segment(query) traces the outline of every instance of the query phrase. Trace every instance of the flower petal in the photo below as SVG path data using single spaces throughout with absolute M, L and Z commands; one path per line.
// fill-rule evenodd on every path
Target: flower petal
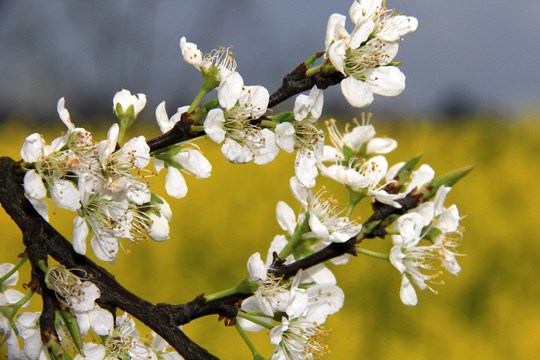
M 373 102 L 373 93 L 371 89 L 371 86 L 362 81 L 356 79 L 352 77 L 348 77 L 341 81 L 341 90 L 343 94 L 351 106 L 360 108 L 368 105 Z
M 365 81 L 369 84 L 373 93 L 384 96 L 395 96 L 400 94 L 405 88 L 405 76 L 396 66 L 383 66 L 373 69 Z

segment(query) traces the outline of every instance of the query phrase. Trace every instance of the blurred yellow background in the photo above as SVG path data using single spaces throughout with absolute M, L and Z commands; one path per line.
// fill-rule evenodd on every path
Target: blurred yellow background
M 383 122 L 375 117 L 372 122 L 379 134 L 396 139 L 400 145 L 388 157 L 390 165 L 422 152 L 422 163 L 429 163 L 439 175 L 469 165 L 475 165 L 473 172 L 455 186 L 447 199 L 446 206 L 457 203 L 466 230 L 459 260 L 463 270 L 459 276 L 444 275 L 445 286 L 437 286 L 438 296 L 426 290 L 420 294 L 417 307 L 405 307 L 399 300 L 400 274 L 389 263 L 360 255 L 345 266 L 332 268 L 346 296 L 344 308 L 327 320 L 326 327 L 332 330 L 325 340 L 331 352 L 325 359 L 538 359 L 540 355 L 540 288 L 537 276 L 540 272 L 540 239 L 538 235 L 540 190 L 537 184 L 540 173 L 540 123 L 537 115 L 524 115 L 502 121 L 479 118 L 450 122 L 439 121 Z M 245 276 L 247 258 L 257 250 L 266 256 L 267 248 L 274 235 L 282 233 L 275 219 L 275 205 L 282 199 L 295 209 L 300 207 L 289 193 L 288 180 L 293 174 L 293 156 L 282 151 L 276 161 L 266 166 L 229 164 L 209 139 L 196 142 L 214 166 L 210 179 L 199 180 L 186 175 L 189 190 L 186 198 L 179 200 L 167 198 L 174 212 L 170 240 L 162 243 L 147 242 L 136 244 L 122 243 L 132 254 L 120 253 L 116 264 L 107 267 L 126 288 L 152 302 L 184 303 L 203 293 L 210 294 L 233 286 Z M 182 327 L 194 341 L 222 359 L 251 359 L 251 354 L 234 328 L 227 328 L 213 315 Z M 0 213 L 1 245 L 0 262 L 15 262 L 17 254 L 23 251 L 20 231 L 2 209 Z M 1 128 L 0 154 L 19 159 L 18 152 L 25 137 L 31 132 L 45 130 L 36 128 L 29 130 L 16 124 L 9 124 Z M 72 215 L 59 210 L 51 219 L 52 224 L 69 239 L 72 231 Z M 261 353 L 268 357 L 272 351 L 266 331 L 251 336 Z M 366 247 L 383 251 L 391 249 L 390 240 L 373 239 L 365 242 Z M 324 183 L 347 205 L 347 195 L 335 185 L 320 178 L 317 185 Z M 59 122 L 44 133 L 48 142 L 65 129 Z M 162 175 L 154 184 L 153 190 L 164 195 Z M 156 126 L 149 131 L 139 128 L 133 130 L 149 136 L 157 135 Z M 38 310 L 41 302 L 37 296 L 32 299 L 32 309 Z M 21 275 L 23 282 L 28 280 L 28 265 Z M 365 208 L 361 216 L 370 216 Z M 88 124 L 87 130 L 96 131 Z

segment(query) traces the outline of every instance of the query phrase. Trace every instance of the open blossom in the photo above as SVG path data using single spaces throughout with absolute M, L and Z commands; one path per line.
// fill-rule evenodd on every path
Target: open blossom
M 168 238 L 170 211 L 163 199 L 156 200 L 149 197 L 147 202 L 138 204 L 130 200 L 126 190 L 111 191 L 106 184 L 98 177 L 91 174 L 87 174 L 79 179 L 79 187 L 81 195 L 81 208 L 78 212 L 78 216 L 74 218 L 73 243 L 74 250 L 80 254 L 86 254 L 86 241 L 91 229 L 94 233 L 90 241 L 91 246 L 96 256 L 101 260 L 113 263 L 116 259 L 119 248 L 119 239 L 123 238 L 132 241 L 142 240 L 150 238 L 156 241 L 162 241 Z
M 318 174 L 316 164 L 321 158 L 323 153 L 324 139 L 324 133 L 315 125 L 322 112 L 323 102 L 323 93 L 315 85 L 308 95 L 299 95 L 295 101 L 294 112 L 294 120 L 290 122 L 284 122 L 276 126 L 275 134 L 277 146 L 290 153 L 297 148 L 297 153 L 295 163 L 295 175 L 305 187 L 310 188 L 315 187 L 315 179 Z
M 223 109 L 213 109 L 209 111 L 203 126 L 206 134 L 216 143 L 224 143 L 221 149 L 222 153 L 232 163 L 244 163 L 252 161 L 260 165 L 269 163 L 277 156 L 279 149 L 275 142 L 275 136 L 273 132 L 267 129 L 262 129 L 250 123 L 250 120 L 259 118 L 266 113 L 269 99 L 269 94 L 266 88 L 259 86 L 244 86 L 242 77 L 236 72 L 231 72 L 223 77 L 218 88 L 218 98 L 220 105 Z
M 76 173 L 87 167 L 93 167 L 90 158 L 94 150 L 91 134 L 80 128 L 76 128 L 70 119 L 69 113 L 65 107 L 65 101 L 62 97 L 57 104 L 58 114 L 67 127 L 67 133 L 53 140 L 50 145 L 47 145 L 41 135 L 37 133 L 29 135 L 25 140 L 20 152 L 21 157 L 25 162 L 32 164 L 32 168 L 26 172 L 24 179 L 24 188 L 29 200 L 44 218 L 48 220 L 48 206 L 44 199 L 49 192 L 55 204 L 59 207 L 74 211 L 80 207 L 78 190 L 73 180 Z
M 141 93 L 136 95 L 132 95 L 130 91 L 123 89 L 115 94 L 113 98 L 113 110 L 118 116 L 122 115 L 117 110 L 121 110 L 122 114 L 125 114 L 132 105 L 134 115 L 135 119 L 140 112 L 145 107 L 146 103 L 146 95 Z
M 337 70 L 347 77 L 341 83 L 341 90 L 345 97 L 352 106 L 361 107 L 369 105 L 373 100 L 373 93 L 385 96 L 395 96 L 402 92 L 405 86 L 405 77 L 399 69 L 391 64 L 398 51 L 398 40 L 404 35 L 417 29 L 417 22 L 415 18 L 396 14 L 382 6 L 382 0 L 365 0 L 367 1 L 354 2 L 349 12 L 355 27 L 350 35 L 345 28 L 346 17 L 339 14 L 332 14 L 329 19 L 327 27 L 325 44 L 328 58 Z
M 443 271 L 438 270 L 438 263 L 453 275 L 457 275 L 461 269 L 456 260 L 456 254 L 455 250 L 461 241 L 461 233 L 458 228 L 459 224 L 459 214 L 456 206 L 454 205 L 447 209 L 442 206 L 447 193 L 451 189 L 447 187 L 441 187 L 438 191 L 434 201 L 422 204 L 411 212 L 398 218 L 396 225 L 399 234 L 392 237 L 394 245 L 390 253 L 390 262 L 402 273 L 402 280 L 400 295 L 402 302 L 406 305 L 413 306 L 417 304 L 417 296 L 410 280 L 422 290 L 428 289 L 435 292 L 428 283 L 433 283 Z M 425 236 L 430 236 L 431 243 L 427 245 L 419 244 Z
M 193 65 L 198 71 L 206 71 L 215 66 L 226 69 L 233 72 L 236 68 L 236 62 L 233 56 L 230 48 L 220 48 L 204 55 L 198 48 L 196 44 L 187 41 L 185 37 L 180 38 L 180 47 L 184 60 L 189 64 Z
M 322 326 L 328 316 L 340 310 L 344 301 L 344 292 L 335 285 L 317 285 L 310 287 L 306 290 L 297 287 L 298 283 L 295 279 L 291 288 L 291 295 L 285 312 L 286 316 L 282 317 L 280 324 L 270 330 L 270 343 L 277 346 L 271 358 L 275 360 L 304 359 L 316 359 L 327 352 L 327 348 L 320 339 L 329 332 Z
M 169 151 L 158 154 L 154 159 L 154 166 L 158 174 L 162 169 L 167 168 L 167 172 L 165 184 L 165 188 L 168 194 L 175 198 L 183 198 L 187 193 L 187 186 L 180 170 L 194 175 L 199 179 L 210 177 L 212 167 L 209 161 L 195 148 L 188 148 L 184 146 L 173 146 Z M 165 102 L 163 102 L 156 108 L 156 118 L 161 131 L 164 133 L 170 130 L 180 119 L 182 115 L 188 108 L 187 106 L 179 108 L 177 112 L 169 120 L 165 107 Z
M 45 274 L 45 281 L 48 288 L 56 292 L 59 300 L 69 306 L 76 318 L 82 335 L 86 335 L 90 327 L 98 336 L 108 335 L 113 325 L 113 317 L 110 312 L 99 307 L 95 301 L 100 297 L 101 293 L 98 287 L 93 283 L 80 278 L 60 264 L 59 266 L 51 266 Z
M 352 221 L 347 217 L 339 216 L 343 211 L 339 209 L 339 203 L 332 196 L 328 199 L 322 199 L 326 192 L 324 189 L 319 193 L 315 194 L 310 190 L 304 189 L 294 176 L 290 181 L 290 187 L 292 192 L 295 197 L 301 204 L 306 212 L 304 216 L 310 215 L 308 221 L 311 232 L 303 236 L 308 237 L 314 237 L 338 243 L 344 242 L 357 235 L 360 231 L 362 226 Z
M 396 207 L 402 206 L 395 201 L 403 198 L 406 194 L 391 194 L 386 192 L 384 188 L 390 180 L 382 184 L 381 181 L 387 177 L 388 165 L 386 158 L 381 155 L 373 156 L 377 154 L 386 154 L 397 147 L 397 143 L 394 139 L 386 138 L 375 138 L 375 130 L 373 126 L 368 124 L 369 118 L 365 118 L 363 113 L 363 120 L 362 125 L 356 121 L 356 126 L 350 132 L 347 124 L 345 135 L 338 130 L 335 120 L 328 121 L 327 124 L 330 138 L 333 146 L 325 146 L 322 161 L 318 166 L 321 174 L 347 186 L 353 191 L 372 197 L 378 201 Z M 327 166 L 322 163 L 331 161 L 333 165 Z

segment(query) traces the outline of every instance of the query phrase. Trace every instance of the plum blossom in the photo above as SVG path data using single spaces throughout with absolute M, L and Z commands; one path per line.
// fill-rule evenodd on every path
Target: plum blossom
M 197 148 L 189 148 L 185 146 L 177 146 L 170 147 L 168 151 L 157 154 L 154 159 L 154 166 L 158 174 L 163 168 L 167 169 L 165 188 L 168 194 L 175 198 L 183 198 L 187 193 L 187 186 L 180 170 L 194 175 L 199 179 L 210 177 L 212 167 L 210 163 Z M 177 112 L 169 120 L 165 107 L 165 102 L 163 102 L 156 108 L 156 118 L 161 131 L 165 133 L 171 129 L 180 119 L 182 115 L 188 108 L 187 106 L 179 108 Z
M 269 163 L 277 156 L 279 149 L 276 144 L 274 133 L 267 129 L 262 129 L 250 123 L 250 120 L 259 118 L 266 113 L 269 99 L 269 94 L 266 88 L 259 86 L 244 86 L 242 77 L 236 72 L 231 72 L 226 76 L 222 77 L 218 90 L 218 98 L 220 105 L 223 109 L 218 108 L 210 110 L 203 125 L 205 133 L 216 143 L 223 143 L 221 150 L 224 156 L 232 163 L 245 163 L 253 160 L 256 164 L 263 165 Z
M 401 216 L 396 222 L 396 227 L 400 235 L 392 235 L 394 245 L 390 253 L 390 262 L 402 273 L 402 282 L 400 292 L 401 301 L 406 305 L 413 306 L 418 302 L 416 293 L 410 280 L 421 290 L 430 289 L 433 293 L 437 292 L 427 284 L 432 283 L 443 273 L 438 270 L 437 261 L 451 274 L 456 275 L 462 270 L 456 260 L 456 254 L 455 250 L 459 245 L 462 236 L 459 230 L 459 214 L 455 204 L 446 210 L 442 205 L 445 197 L 450 188 L 446 187 L 440 187 L 434 201 L 422 204 L 411 212 Z M 432 242 L 428 245 L 419 245 L 424 238 L 428 238 Z M 422 270 L 430 272 L 430 274 L 424 274 Z
M 317 285 L 310 287 L 306 290 L 296 287 L 299 283 L 295 280 L 291 288 L 291 296 L 285 312 L 286 316 L 282 316 L 280 324 L 270 330 L 270 341 L 276 348 L 270 359 L 316 359 L 327 352 L 327 349 L 320 338 L 328 333 L 322 325 L 328 316 L 340 310 L 344 301 L 344 292 L 335 285 Z
M 324 199 L 326 192 L 325 187 L 321 191 L 315 194 L 310 190 L 304 189 L 294 176 L 290 181 L 290 187 L 293 194 L 303 207 L 306 213 L 302 216 L 309 216 L 308 223 L 311 231 L 303 236 L 308 237 L 313 237 L 322 239 L 324 241 L 337 242 L 339 243 L 344 242 L 355 236 L 360 232 L 362 225 L 358 224 L 347 217 L 340 216 L 343 211 L 339 207 L 339 203 L 336 199 L 332 197 Z
M 141 340 L 134 321 L 128 313 L 124 312 L 122 316 L 116 318 L 116 325 L 109 334 L 103 341 L 106 351 L 105 359 L 120 359 L 127 358 L 137 360 L 156 360 L 159 358 L 150 347 L 144 344 Z
M 114 323 L 112 314 L 108 311 L 103 309 L 95 302 L 101 295 L 100 289 L 92 282 L 83 280 L 72 272 L 68 270 L 63 266 L 51 266 L 45 274 L 45 281 L 48 288 L 56 292 L 58 299 L 67 305 L 71 309 L 77 320 L 81 334 L 85 336 L 90 328 L 98 335 L 103 336 L 109 334 Z
M 345 28 L 346 17 L 339 14 L 331 14 L 327 26 L 325 43 L 328 58 L 337 71 L 341 72 L 346 77 L 341 83 L 341 91 L 350 104 L 355 107 L 363 107 L 369 105 L 373 100 L 373 94 L 388 96 L 395 96 L 402 92 L 405 86 L 405 76 L 392 62 L 398 51 L 398 40 L 404 35 L 417 29 L 417 22 L 415 18 L 402 15 L 396 15 L 382 5 L 382 0 L 369 0 L 365 1 L 354 2 L 349 11 L 350 16 L 355 26 L 350 35 Z
M 294 120 L 290 122 L 284 122 L 277 125 L 275 130 L 276 142 L 279 147 L 290 153 L 297 148 L 297 153 L 295 163 L 295 175 L 305 187 L 310 188 L 315 187 L 315 179 L 318 174 L 316 164 L 321 158 L 323 153 L 324 139 L 324 133 L 315 125 L 322 112 L 323 102 L 323 93 L 315 85 L 308 95 L 299 95 L 295 101 L 294 112 Z
M 353 191 L 364 196 L 370 196 L 379 202 L 399 208 L 401 206 L 396 200 L 403 198 L 406 194 L 392 194 L 385 191 L 385 187 L 391 180 L 381 184 L 381 181 L 387 177 L 388 165 L 385 156 L 374 154 L 386 154 L 397 147 L 397 143 L 394 139 L 386 138 L 375 138 L 375 130 L 373 126 L 368 124 L 370 115 L 366 118 L 362 113 L 363 118 L 362 125 L 355 120 L 357 126 L 350 132 L 348 124 L 344 135 L 338 129 L 334 119 L 327 122 L 328 131 L 333 146 L 325 146 L 322 160 L 318 166 L 321 174 L 347 186 Z M 334 162 L 334 165 L 326 166 L 322 162 Z
M 184 60 L 189 64 L 194 66 L 198 71 L 207 71 L 215 66 L 226 69 L 229 71 L 234 71 L 237 65 L 230 48 L 225 48 L 221 47 L 212 51 L 209 53 L 204 55 L 198 48 L 196 44 L 187 41 L 185 37 L 180 38 L 180 47 Z

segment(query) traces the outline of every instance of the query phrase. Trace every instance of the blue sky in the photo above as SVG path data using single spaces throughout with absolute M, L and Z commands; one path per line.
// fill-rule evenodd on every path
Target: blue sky
M 181 35 L 198 44 L 204 52 L 221 45 L 233 45 L 239 71 L 248 85 L 265 85 L 271 92 L 279 86 L 282 77 L 299 63 L 316 51 L 323 50 L 326 22 L 332 12 L 347 14 L 351 0 L 283 0 L 121 1 L 93 0 L 88 2 L 32 0 L 0 0 L 0 111 L 22 110 L 42 114 L 54 113 L 57 99 L 65 95 L 68 109 L 75 111 L 98 107 L 107 110 L 116 91 L 123 88 L 148 94 L 148 112 L 152 113 L 159 102 L 166 99 L 169 112 L 190 101 L 198 90 L 200 75 L 181 58 L 178 42 Z M 540 71 L 538 65 L 540 58 L 540 0 L 499 1 L 495 0 L 394 0 L 386 4 L 419 19 L 417 32 L 405 36 L 397 59 L 404 63 L 400 66 L 407 77 L 407 88 L 400 96 L 392 98 L 377 97 L 368 111 L 433 110 L 450 92 L 479 105 L 508 110 L 537 106 L 540 99 Z M 349 108 L 337 88 L 326 92 L 326 104 L 333 109 Z

